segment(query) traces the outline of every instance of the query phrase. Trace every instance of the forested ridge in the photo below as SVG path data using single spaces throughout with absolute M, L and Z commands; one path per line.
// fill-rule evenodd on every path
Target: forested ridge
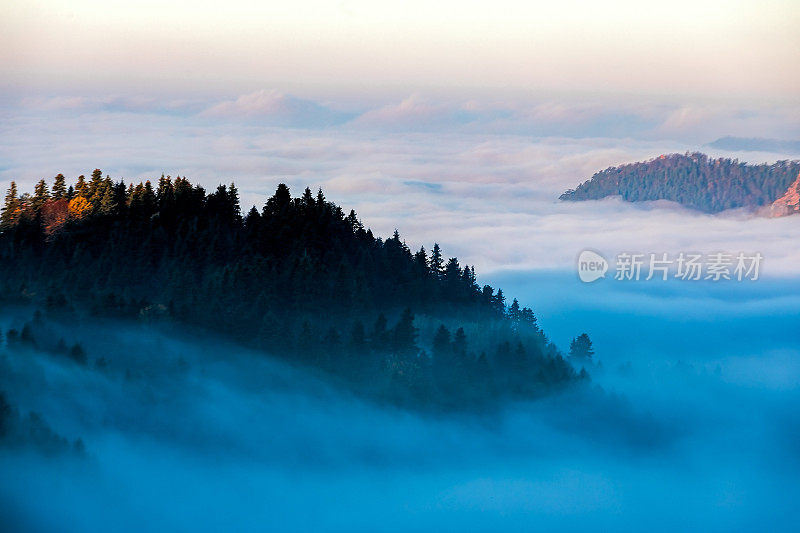
M 183 324 L 221 335 L 274 356 L 318 370 L 371 397 L 400 404 L 457 408 L 509 398 L 533 398 L 589 376 L 576 370 L 542 332 L 531 309 L 506 300 L 502 290 L 477 284 L 474 268 L 460 265 L 457 258 L 446 259 L 438 245 L 412 253 L 397 233 L 386 239 L 377 238 L 358 218 L 308 188 L 297 198 L 282 183 L 261 208 L 241 213 L 236 185 L 221 185 L 211 193 L 183 178 L 162 177 L 155 183 L 124 184 L 95 170 L 89 180 L 81 176 L 69 187 L 60 173 L 51 186 L 42 179 L 31 194 L 20 194 L 13 182 L 6 195 L 0 222 L 0 289 L 6 303 L 35 304 L 54 317 L 78 313 L 146 322 Z M 30 327 L 26 335 L 13 331 L 8 339 L 72 357 L 79 364 L 88 364 L 85 354 L 77 354 Z M 573 362 L 588 363 L 592 355 L 591 342 L 583 335 L 571 348 Z
M 800 173 L 800 161 L 779 161 L 771 165 L 764 164 L 754 165 L 726 158 L 713 159 L 701 153 L 667 154 L 648 161 L 611 167 L 598 172 L 585 182 L 561 195 L 559 199 L 575 201 L 597 199 L 618 195 L 627 201 L 670 200 L 703 212 L 714 213 L 734 208 L 755 208 L 768 205 L 783 194 Z

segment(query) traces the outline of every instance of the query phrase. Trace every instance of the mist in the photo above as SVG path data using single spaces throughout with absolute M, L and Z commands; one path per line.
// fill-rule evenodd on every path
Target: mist
M 761 280 L 750 284 L 625 283 L 608 280 L 586 287 L 565 271 L 501 273 L 492 279 L 536 308 L 541 324 L 561 347 L 581 328 L 593 337 L 597 353 L 591 382 L 554 397 L 477 414 L 428 414 L 381 406 L 355 398 L 329 380 L 220 340 L 163 326 L 90 321 L 76 317 L 44 318 L 50 336 L 83 343 L 89 363 L 85 368 L 66 358 L 24 348 L 2 347 L 0 389 L 20 412 L 36 411 L 60 435 L 85 442 L 85 455 L 42 455 L 26 449 L 7 449 L 0 456 L 0 519 L 13 530 L 101 531 L 106 530 L 400 530 L 423 529 L 496 531 L 535 527 L 546 529 L 673 530 L 796 529 L 797 474 L 800 470 L 800 362 L 794 333 L 798 318 L 798 279 Z M 0 319 L 4 331 L 31 319 L 32 309 L 6 308 Z M 101 356 L 109 363 L 102 369 L 94 365 Z

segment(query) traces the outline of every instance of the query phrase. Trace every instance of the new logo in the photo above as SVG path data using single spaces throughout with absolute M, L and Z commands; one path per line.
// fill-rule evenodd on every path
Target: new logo
M 608 262 L 603 256 L 591 250 L 583 250 L 578 257 L 578 275 L 581 281 L 585 283 L 593 282 L 605 276 L 608 269 Z

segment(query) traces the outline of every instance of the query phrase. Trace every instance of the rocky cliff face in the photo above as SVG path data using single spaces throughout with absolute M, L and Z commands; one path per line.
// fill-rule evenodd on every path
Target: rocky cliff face
M 790 185 L 785 193 L 770 205 L 768 215 L 771 217 L 779 217 L 794 214 L 800 212 L 800 174 L 797 179 Z

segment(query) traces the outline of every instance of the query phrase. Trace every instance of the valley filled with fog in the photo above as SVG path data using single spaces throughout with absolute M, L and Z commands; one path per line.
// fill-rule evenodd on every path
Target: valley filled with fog
M 706 286 L 688 289 L 679 282 L 635 287 L 608 280 L 606 286 L 585 287 L 567 273 L 524 272 L 497 278 L 511 292 L 540 304 L 540 321 L 562 346 L 577 323 L 593 337 L 600 367 L 592 368 L 593 383 L 547 399 L 507 405 L 487 413 L 436 415 L 404 411 L 360 400 L 318 377 L 213 338 L 160 330 L 153 326 L 79 320 L 48 323 L 54 335 L 83 340 L 89 365 L 21 348 L 3 351 L 0 389 L 21 412 L 37 411 L 58 435 L 82 439 L 86 452 L 43 454 L 31 449 L 9 449 L 0 453 L 2 520 L 18 529 L 76 531 L 176 529 L 301 530 L 403 530 L 434 525 L 444 531 L 518 529 L 534 523 L 541 527 L 674 530 L 690 526 L 714 531 L 744 526 L 789 529 L 798 525 L 793 511 L 800 454 L 800 360 L 794 331 L 799 315 L 797 279 L 724 289 Z M 30 309 L 4 309 L 0 322 L 4 330 L 30 319 Z M 99 369 L 94 362 L 102 356 L 108 364 Z
M 370 110 L 321 112 L 322 105 L 269 93 L 219 102 L 177 103 L 166 108 L 131 100 L 36 99 L 3 108 L 0 180 L 4 189 L 13 178 L 25 189 L 60 172 L 72 177 L 98 167 L 116 179 L 185 175 L 210 189 L 235 180 L 245 212 L 285 181 L 295 194 L 322 186 L 330 199 L 357 210 L 365 225 L 384 238 L 397 229 L 412 249 L 435 242 L 467 264 L 476 264 L 480 283 L 490 283 L 534 310 L 543 329 L 565 353 L 574 334 L 588 332 L 596 350 L 591 382 L 539 401 L 511 403 L 487 412 L 436 415 L 389 407 L 354 397 L 336 383 L 225 341 L 175 327 L 72 317 L 44 318 L 51 334 L 83 345 L 89 365 L 23 348 L 0 348 L 0 388 L 22 418 L 33 412 L 68 443 L 80 438 L 83 451 L 48 454 L 17 447 L 0 452 L 0 521 L 28 531 L 180 530 L 397 531 L 432 527 L 442 531 L 548 529 L 662 530 L 796 529 L 797 476 L 800 471 L 800 361 L 796 332 L 800 312 L 799 227 L 795 218 L 765 219 L 740 211 L 707 216 L 664 202 L 631 205 L 618 199 L 560 204 L 557 195 L 610 165 L 696 149 L 755 162 L 771 162 L 794 154 L 720 151 L 704 144 L 738 127 L 760 132 L 797 130 L 779 111 L 753 112 L 745 128 L 724 109 L 715 110 L 719 132 L 697 108 L 659 105 L 622 108 L 541 103 L 526 110 L 487 110 L 474 104 L 449 109 L 416 97 Z M 762 279 L 748 282 L 621 282 L 609 278 L 582 285 L 575 274 L 575 258 L 586 247 L 603 253 L 762 252 Z M 7 307 L 0 310 L 1 330 L 18 329 L 33 316 L 33 308 Z M 506 134 L 508 123 L 528 125 Z

